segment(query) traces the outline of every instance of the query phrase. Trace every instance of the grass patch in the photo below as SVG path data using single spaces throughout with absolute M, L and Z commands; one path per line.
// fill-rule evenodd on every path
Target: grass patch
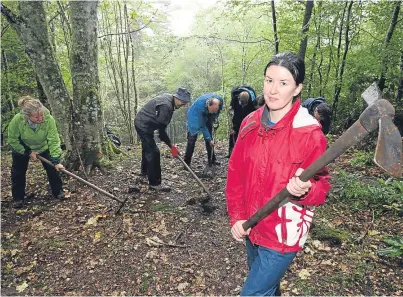
M 365 167 L 372 166 L 374 165 L 373 158 L 373 153 L 360 151 L 355 151 L 353 155 L 351 160 L 349 162 L 352 166 L 361 167 Z
M 336 229 L 322 224 L 314 224 L 311 230 L 313 236 L 317 239 L 321 241 L 327 241 L 334 245 L 340 245 L 343 243 L 341 242 L 346 242 L 350 240 L 352 238 L 347 230 L 340 229 Z
M 380 214 L 385 211 L 390 210 L 394 211 L 395 213 L 399 213 L 403 211 L 403 181 L 394 180 L 390 178 L 386 181 L 382 179 L 364 179 L 360 180 L 360 177 L 350 173 L 340 170 L 337 179 L 337 184 L 335 187 L 339 188 L 335 191 L 343 202 L 344 203 L 358 209 L 367 209 L 369 208 L 374 209 L 376 214 Z
M 150 206 L 150 210 L 156 212 L 174 212 L 178 212 L 178 210 L 177 208 L 165 203 L 157 203 L 159 204 L 154 204 Z

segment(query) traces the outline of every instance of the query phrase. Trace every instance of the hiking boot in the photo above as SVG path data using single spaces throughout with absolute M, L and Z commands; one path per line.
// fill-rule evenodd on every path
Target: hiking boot
M 171 190 L 172 189 L 168 186 L 160 184 L 161 185 L 149 185 L 149 188 L 155 190 L 155 191 L 166 192 L 170 192 Z
M 57 195 L 53 197 L 58 200 L 62 200 L 61 201 L 66 199 L 64 193 L 65 192 L 61 192 Z
M 21 209 L 24 205 L 24 201 L 22 200 L 14 200 L 13 203 L 13 208 L 17 209 Z

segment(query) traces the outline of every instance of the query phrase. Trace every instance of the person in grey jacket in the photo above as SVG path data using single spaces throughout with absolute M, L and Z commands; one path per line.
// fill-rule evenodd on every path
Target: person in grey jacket
M 154 131 L 159 130 L 159 138 L 170 147 L 173 157 L 177 157 L 179 153 L 178 149 L 172 143 L 166 131 L 166 129 L 172 118 L 174 110 L 183 106 L 191 101 L 190 92 L 185 88 L 178 88 L 175 94 L 170 94 L 166 93 L 158 96 L 146 103 L 137 114 L 134 121 L 136 130 L 142 144 L 142 151 L 141 174 L 148 176 L 149 188 L 159 191 L 170 192 L 170 187 L 162 184 L 161 175 L 160 152 L 154 139 Z

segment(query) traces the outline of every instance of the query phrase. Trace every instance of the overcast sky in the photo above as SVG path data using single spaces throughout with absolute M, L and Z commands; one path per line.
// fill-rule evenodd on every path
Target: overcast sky
M 189 30 L 198 11 L 207 8 L 217 2 L 217 0 L 170 0 L 170 3 L 168 7 L 168 13 L 170 17 L 171 21 L 171 27 L 175 35 L 183 36 L 190 32 Z

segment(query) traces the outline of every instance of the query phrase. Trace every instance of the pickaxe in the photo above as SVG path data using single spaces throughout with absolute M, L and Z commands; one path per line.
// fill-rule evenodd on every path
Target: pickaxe
M 127 198 L 124 200 L 122 200 L 109 193 L 98 187 L 92 184 L 78 176 L 70 172 L 65 169 L 58 169 L 62 172 L 84 183 L 92 188 L 114 200 L 118 201 L 120 204 L 119 208 L 118 209 L 115 213 L 116 214 L 118 214 L 124 205 L 128 198 Z M 44 162 L 53 167 L 55 166 L 50 162 L 50 161 L 43 157 L 39 155 L 35 156 L 40 160 Z
M 395 114 L 394 108 L 388 100 L 381 99 L 381 93 L 375 82 L 360 96 L 366 101 L 369 106 L 365 109 L 356 122 L 344 133 L 335 142 L 326 152 L 301 173 L 300 179 L 305 182 L 307 181 L 323 168 L 345 152 L 349 148 L 356 144 L 364 138 L 371 132 L 375 130 L 379 127 L 379 132 L 374 161 L 377 165 L 390 174 L 398 177 L 402 175 L 402 165 L 403 161 L 402 154 L 402 139 L 397 127 L 393 124 L 392 120 Z M 282 201 L 292 196 L 285 187 L 284 189 L 268 202 L 243 224 L 242 226 L 245 231 L 254 226 L 261 220 L 277 209 Z

